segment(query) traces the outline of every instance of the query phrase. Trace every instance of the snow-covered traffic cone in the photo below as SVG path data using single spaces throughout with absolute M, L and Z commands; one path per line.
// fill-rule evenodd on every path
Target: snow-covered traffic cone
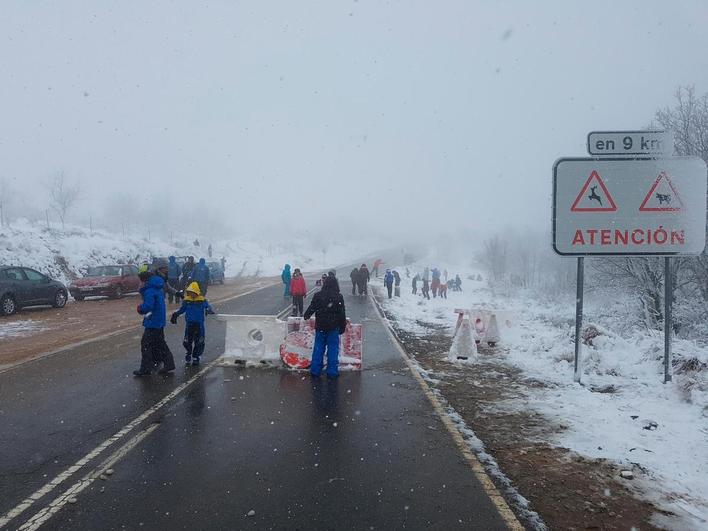
M 480 344 L 481 340 L 485 335 L 485 327 L 481 317 L 477 317 L 475 321 L 475 327 L 474 325 L 475 333 L 475 338 L 476 344 Z
M 491 314 L 485 337 L 486 342 L 490 347 L 494 347 L 500 340 L 500 335 L 499 328 L 497 322 L 496 314 Z
M 469 319 L 464 319 L 457 331 L 454 337 L 448 356 L 449 360 L 466 360 L 477 355 L 477 349 L 473 327 Z

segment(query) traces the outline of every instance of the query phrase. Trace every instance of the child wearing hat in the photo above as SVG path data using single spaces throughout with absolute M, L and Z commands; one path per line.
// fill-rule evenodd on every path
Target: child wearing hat
M 205 347 L 205 316 L 214 313 L 208 302 L 202 294 L 198 282 L 192 281 L 184 292 L 184 298 L 182 303 L 180 309 L 173 313 L 170 320 L 171 324 L 176 324 L 179 316 L 185 313 L 185 319 L 186 323 L 183 344 L 186 350 L 185 361 L 186 365 L 198 366 Z

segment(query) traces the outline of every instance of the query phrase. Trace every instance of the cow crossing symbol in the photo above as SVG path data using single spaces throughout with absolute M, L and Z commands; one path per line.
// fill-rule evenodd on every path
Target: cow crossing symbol
M 681 211 L 683 207 L 683 203 L 675 187 L 666 172 L 661 172 L 654 182 L 639 208 L 640 212 L 677 212 Z

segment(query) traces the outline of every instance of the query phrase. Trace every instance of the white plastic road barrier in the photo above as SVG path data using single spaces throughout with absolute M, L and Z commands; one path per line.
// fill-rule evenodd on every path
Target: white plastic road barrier
M 226 323 L 224 361 L 228 363 L 249 362 L 279 363 L 280 357 L 280 347 L 287 333 L 287 323 L 272 316 L 259 316 L 218 314 L 215 318 Z
M 452 360 L 465 360 L 478 355 L 474 329 L 469 318 L 463 318 L 458 324 L 448 356 Z M 459 314 L 462 316 L 465 314 Z

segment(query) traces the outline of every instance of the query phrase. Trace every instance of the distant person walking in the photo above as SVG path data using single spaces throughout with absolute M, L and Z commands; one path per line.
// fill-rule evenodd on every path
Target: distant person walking
M 416 273 L 412 280 L 411 285 L 412 283 L 412 294 L 416 295 L 417 293 L 418 287 L 418 283 L 420 280 L 420 275 Z
M 423 297 L 429 300 L 430 300 L 429 289 L 429 281 L 427 277 L 423 277 L 422 293 Z
M 166 309 L 164 297 L 164 280 L 160 275 L 144 272 L 139 276 L 145 285 L 139 291 L 143 302 L 137 306 L 137 313 L 144 316 L 142 322 L 144 330 L 141 340 L 141 361 L 140 368 L 132 373 L 137 377 L 148 376 L 161 362 L 163 366 L 158 370 L 158 374 L 166 374 L 175 369 L 174 358 L 165 340 L 164 329 L 166 322 Z
M 347 325 L 344 301 L 334 277 L 326 276 L 323 281 L 322 289 L 314 295 L 310 304 L 304 314 L 304 320 L 309 319 L 314 313 L 316 330 L 310 370 L 312 376 L 316 378 L 320 377 L 323 366 L 325 350 L 327 354 L 327 377 L 332 378 L 338 377 L 338 364 L 340 340 L 339 336 L 344 333 Z
M 437 295 L 438 291 L 441 284 L 441 276 L 440 272 L 437 268 L 433 268 L 432 273 L 432 282 L 431 287 L 434 299 Z
M 364 262 L 359 269 L 359 278 L 358 287 L 360 295 L 365 296 L 368 294 L 368 284 L 371 277 L 367 266 Z
M 181 283 L 180 287 L 183 289 L 187 287 L 191 279 L 196 265 L 194 260 L 194 256 L 189 256 L 186 261 L 182 267 L 182 272 Z
M 359 269 L 355 267 L 350 273 L 350 278 L 352 286 L 352 295 L 356 295 L 357 288 L 359 287 L 359 278 L 360 274 Z
M 281 274 L 281 279 L 284 286 L 284 297 L 286 298 L 290 296 L 290 284 L 292 279 L 291 272 L 291 267 L 289 264 L 285 264 L 284 268 Z
M 383 261 L 379 258 L 374 261 L 373 268 L 373 273 L 376 278 L 380 277 L 379 276 L 379 269 Z
M 206 296 L 206 295 L 210 281 L 210 271 L 208 267 L 204 258 L 200 258 L 198 263 L 195 267 L 193 272 L 191 276 L 191 280 L 196 281 L 199 286 L 201 295 Z
M 439 287 L 439 292 L 440 298 L 448 299 L 447 298 L 447 294 L 448 288 L 447 283 L 441 283 Z
M 397 298 L 401 296 L 400 291 L 401 277 L 399 273 L 395 270 L 392 273 L 394 277 L 394 294 Z
M 384 277 L 384 284 L 387 290 L 388 298 L 391 299 L 392 295 L 395 278 L 393 274 L 390 269 L 386 269 Z
M 211 244 L 208 245 L 207 253 L 209 258 L 212 258 L 213 249 Z
M 170 305 L 174 302 L 179 302 L 180 290 L 182 289 L 181 282 L 182 269 L 176 261 L 175 256 L 169 256 L 167 270 L 167 279 L 168 285 L 175 291 L 168 291 L 168 298 Z
M 293 303 L 292 316 L 303 316 L 304 299 L 307 293 L 307 289 L 305 280 L 299 268 L 295 268 L 293 274 L 290 285 L 290 291 Z
M 455 279 L 455 291 L 462 291 L 462 282 L 460 277 L 459 274 L 456 274 Z

